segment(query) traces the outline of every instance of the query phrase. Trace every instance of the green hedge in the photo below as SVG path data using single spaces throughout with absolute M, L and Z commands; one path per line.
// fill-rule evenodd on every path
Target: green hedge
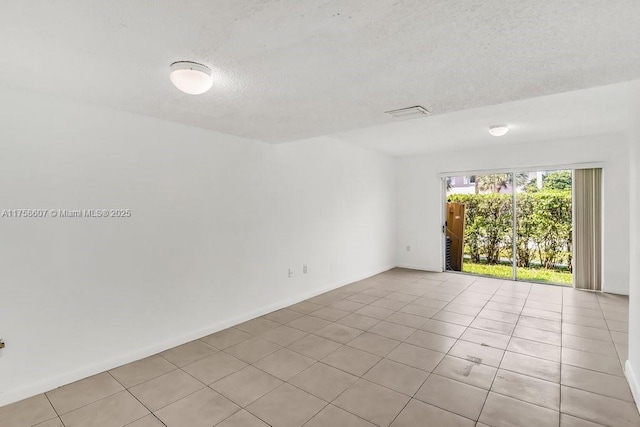
M 528 267 L 537 262 L 546 268 L 553 268 L 560 263 L 571 269 L 572 225 L 571 191 L 545 190 L 537 192 L 522 192 L 517 194 L 517 266 Z M 484 262 L 497 265 L 501 257 L 512 259 L 512 229 L 513 225 L 512 212 L 512 194 L 457 194 L 449 196 L 448 201 L 465 204 L 465 253 L 469 255 L 474 263 Z

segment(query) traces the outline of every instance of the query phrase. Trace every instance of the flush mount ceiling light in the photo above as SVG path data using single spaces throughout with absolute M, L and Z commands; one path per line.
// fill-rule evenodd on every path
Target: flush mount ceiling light
M 500 125 L 494 125 L 489 127 L 489 133 L 493 136 L 497 137 L 504 136 L 509 130 L 509 129 L 508 125 L 504 124 Z
M 212 87 L 213 79 L 211 69 L 205 65 L 189 61 L 180 61 L 170 64 L 170 81 L 180 90 L 188 94 L 195 95 L 201 94 L 206 92 Z

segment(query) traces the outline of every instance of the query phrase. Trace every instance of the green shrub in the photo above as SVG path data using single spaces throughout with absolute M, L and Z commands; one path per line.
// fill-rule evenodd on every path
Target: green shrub
M 517 266 L 522 267 L 529 267 L 536 262 L 546 268 L 552 268 L 557 264 L 567 264 L 571 270 L 572 225 L 571 220 L 571 191 L 544 190 L 535 192 L 521 192 L 517 194 Z M 483 257 L 487 264 L 498 264 L 501 258 L 512 259 L 512 229 L 513 225 L 512 210 L 512 194 L 457 194 L 449 196 L 449 202 L 465 203 L 465 252 L 473 263 L 479 263 Z
M 543 180 L 543 188 L 551 190 L 571 191 L 572 187 L 572 172 L 568 170 L 563 170 L 561 171 L 557 171 L 551 172 L 546 175 Z

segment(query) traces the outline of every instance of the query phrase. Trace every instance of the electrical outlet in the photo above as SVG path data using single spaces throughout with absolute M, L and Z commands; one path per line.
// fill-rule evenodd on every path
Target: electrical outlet
M 411 246 L 409 245 L 406 246 L 406 251 L 409 252 L 411 251 Z
M 303 274 L 307 274 L 308 273 L 308 269 L 306 264 L 304 265 L 303 266 Z
M 4 349 L 5 348 L 5 344 L 4 340 L 0 338 L 0 349 Z
M 293 271 L 292 269 L 288 269 L 288 276 L 289 278 L 293 278 Z

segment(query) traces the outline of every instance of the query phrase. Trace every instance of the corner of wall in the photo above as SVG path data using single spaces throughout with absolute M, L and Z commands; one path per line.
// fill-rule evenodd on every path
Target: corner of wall
M 629 360 L 625 361 L 625 375 L 628 382 L 635 402 L 639 412 L 640 412 L 640 385 L 636 375 Z

